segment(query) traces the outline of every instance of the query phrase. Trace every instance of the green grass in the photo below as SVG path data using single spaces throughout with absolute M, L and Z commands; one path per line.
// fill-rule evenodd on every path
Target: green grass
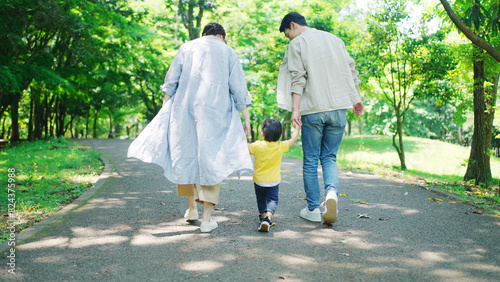
M 470 183 L 466 183 L 462 180 L 467 168 L 466 163 L 470 153 L 469 149 L 461 146 L 440 141 L 422 138 L 404 137 L 405 152 L 407 171 L 401 171 L 399 158 L 392 144 L 392 136 L 357 136 L 343 139 L 337 155 L 337 161 L 340 169 L 359 171 L 392 177 L 405 178 L 421 182 L 458 195 L 465 201 L 471 201 L 492 212 L 497 213 L 500 208 L 500 199 L 498 188 L 500 173 L 500 158 L 491 157 L 491 169 L 493 177 L 491 188 L 476 187 Z M 302 158 L 302 149 L 300 145 L 296 145 L 284 156 L 295 158 Z
M 6 228 L 9 218 L 8 208 L 10 204 L 15 204 L 15 223 L 17 232 L 30 226 L 64 207 L 85 192 L 97 178 L 103 165 L 99 158 L 99 152 L 79 149 L 68 142 L 63 138 L 46 141 L 28 142 L 5 148 L 0 151 L 0 181 L 3 193 L 0 199 L 0 211 L 2 215 L 0 222 L 0 242 L 4 240 L 9 236 L 9 232 Z

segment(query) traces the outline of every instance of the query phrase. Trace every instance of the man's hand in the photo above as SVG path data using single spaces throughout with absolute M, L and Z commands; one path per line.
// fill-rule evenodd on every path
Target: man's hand
M 300 105 L 301 95 L 295 94 L 297 93 L 292 93 L 292 112 L 291 123 L 294 128 L 296 126 L 294 125 L 302 126 L 300 111 Z
M 298 126 L 301 127 L 302 125 L 300 112 L 297 110 L 295 110 L 292 112 L 291 123 L 294 128 Z
M 354 105 L 354 109 L 353 111 L 355 115 L 355 117 L 357 117 L 362 114 L 364 110 L 364 106 L 362 102 L 360 102 Z

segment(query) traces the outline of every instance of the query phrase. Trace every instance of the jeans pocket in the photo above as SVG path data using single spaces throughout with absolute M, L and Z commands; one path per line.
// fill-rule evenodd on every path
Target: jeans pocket
M 337 111 L 338 119 L 338 123 L 340 127 L 345 127 L 347 123 L 346 110 L 339 110 Z
M 315 113 L 317 114 L 313 114 L 303 115 L 302 118 L 302 122 L 313 126 L 318 124 L 321 118 L 319 113 Z

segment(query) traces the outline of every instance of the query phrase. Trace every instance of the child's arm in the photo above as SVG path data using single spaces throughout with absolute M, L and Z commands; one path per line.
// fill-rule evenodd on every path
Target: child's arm
M 289 147 L 291 147 L 295 144 L 298 139 L 300 132 L 301 126 L 296 123 L 293 124 L 295 130 L 293 134 L 291 139 L 289 141 L 288 139 Z

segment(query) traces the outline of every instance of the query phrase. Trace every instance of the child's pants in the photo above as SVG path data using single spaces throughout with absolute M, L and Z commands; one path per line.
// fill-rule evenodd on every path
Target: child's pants
M 177 192 L 178 196 L 194 196 L 196 201 L 201 203 L 208 202 L 216 205 L 218 204 L 220 189 L 220 184 L 209 186 L 202 185 L 196 184 L 186 184 L 188 185 L 181 184 L 177 184 Z
M 260 214 L 268 212 L 275 213 L 278 202 L 279 188 L 279 184 L 271 187 L 264 187 L 260 186 L 254 182 L 255 192 L 257 200 L 258 209 Z

